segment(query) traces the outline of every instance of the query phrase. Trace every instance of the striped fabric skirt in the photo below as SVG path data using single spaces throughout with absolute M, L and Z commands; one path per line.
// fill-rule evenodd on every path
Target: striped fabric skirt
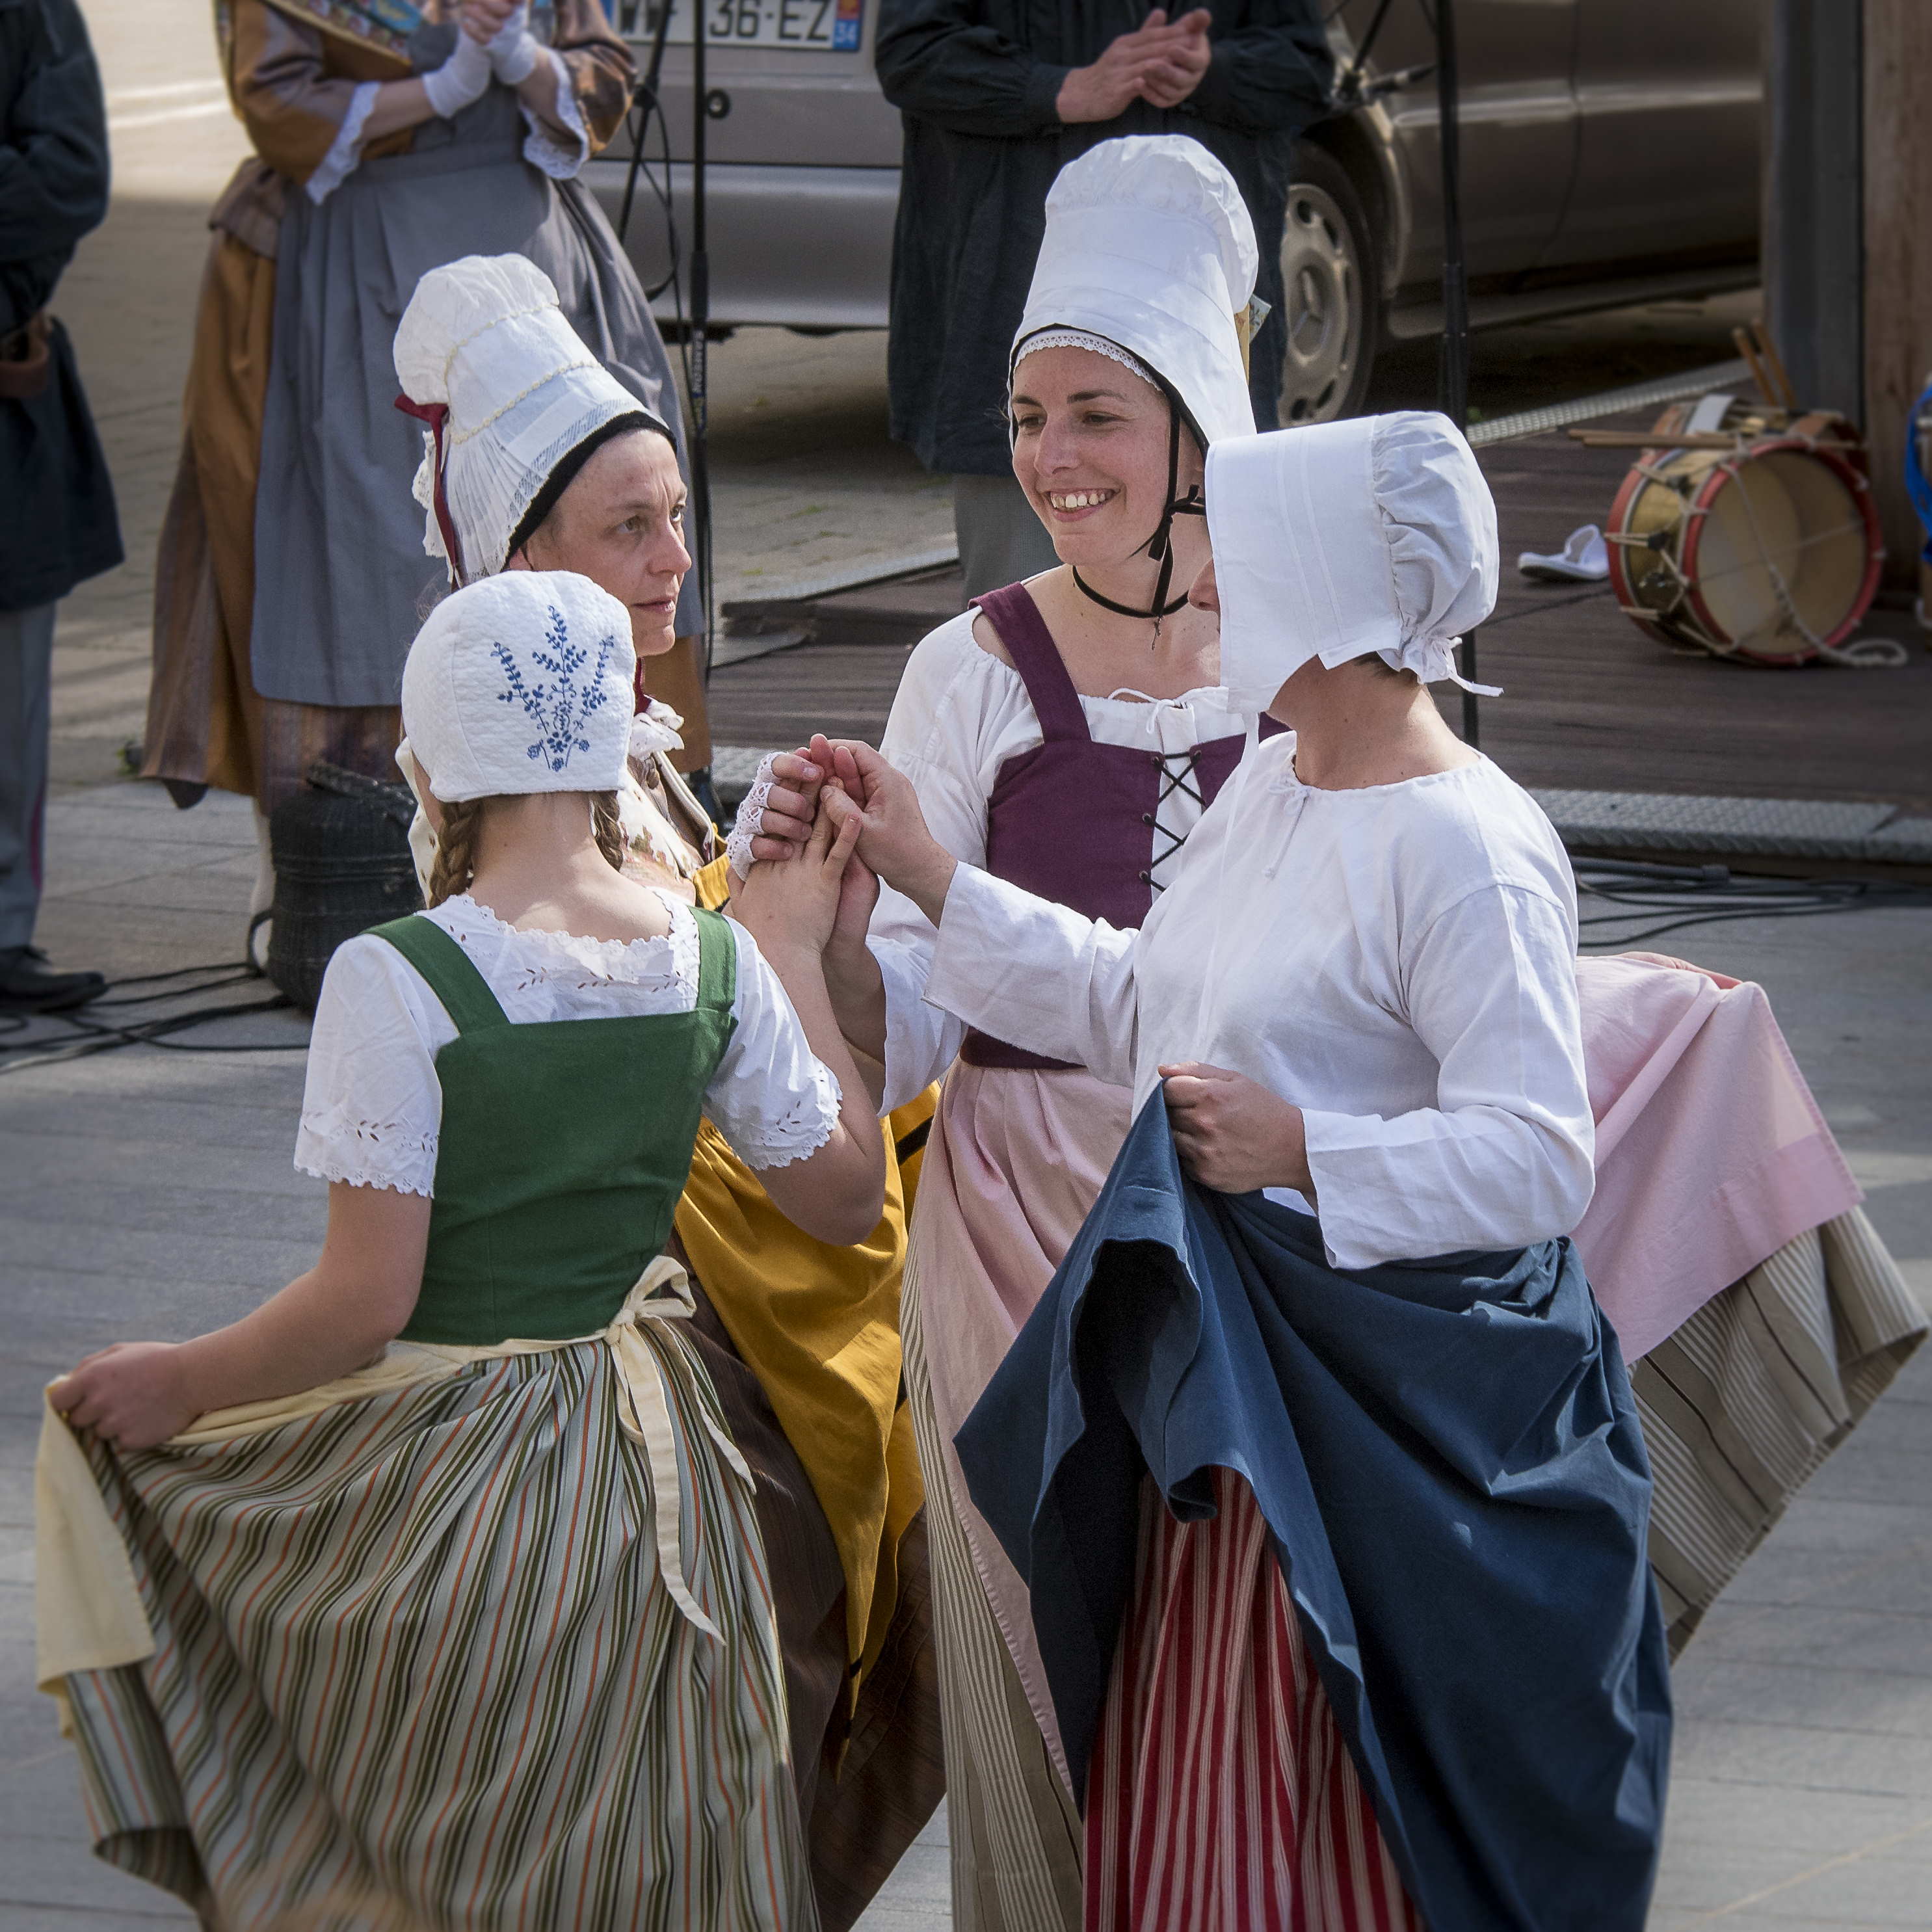
M 816 1924 L 787 1757 L 784 1702 L 770 1589 L 747 1481 L 735 1469 L 713 1392 L 682 1336 L 646 1321 L 623 1346 L 650 1352 L 626 1371 L 604 1340 L 500 1355 L 227 1441 L 122 1455 L 90 1440 L 92 1471 L 131 1558 L 154 1648 L 142 1661 L 64 1676 L 97 1854 L 187 1900 L 210 1925 L 325 1932 L 557 1932 L 562 1928 L 747 1932 Z M 651 1414 L 634 1395 L 654 1376 L 664 1400 Z
M 1085 1932 L 1421 1932 L 1316 1672 L 1252 1489 L 1230 1470 L 1214 1471 L 1214 1517 L 1180 1523 L 1144 1484 L 1133 1604 L 1123 1630 L 1089 1771 L 1085 1828 Z
M 1705 1306 L 1630 1369 L 1654 1482 L 1649 1550 L 1674 1656 L 1688 1642 L 1712 1602 L 1778 1521 L 1792 1496 L 1861 1420 L 1926 1336 L 1927 1316 L 1862 1209 L 1855 1209 L 1792 1240 Z

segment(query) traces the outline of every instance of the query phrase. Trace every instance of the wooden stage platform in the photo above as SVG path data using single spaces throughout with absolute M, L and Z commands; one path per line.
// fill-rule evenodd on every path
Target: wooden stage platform
M 1533 788 L 1892 802 L 1916 814 L 1932 812 L 1932 656 L 1909 613 L 1874 611 L 1863 632 L 1905 639 L 1910 659 L 1904 668 L 1856 670 L 1822 664 L 1777 670 L 1673 653 L 1638 631 L 1620 612 L 1606 586 L 1536 585 L 1515 569 L 1520 551 L 1555 552 L 1574 526 L 1604 521 L 1630 453 L 1586 448 L 1558 433 L 1489 446 L 1479 453 L 1499 505 L 1503 564 L 1498 610 L 1478 637 L 1480 676 L 1506 693 L 1482 704 L 1481 746 L 1520 782 Z M 950 568 L 816 600 L 767 620 L 803 621 L 812 634 L 806 644 L 714 671 L 710 692 L 712 732 L 718 744 L 768 747 L 794 743 L 812 729 L 878 740 L 905 659 L 921 634 L 960 608 L 958 572 Z M 1460 693 L 1442 686 L 1445 712 L 1460 717 Z M 1650 412 L 1602 426 L 1645 428 Z

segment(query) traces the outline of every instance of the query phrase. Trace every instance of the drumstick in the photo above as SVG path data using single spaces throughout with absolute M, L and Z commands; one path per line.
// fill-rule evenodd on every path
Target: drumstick
M 1798 406 L 1795 388 L 1768 327 L 1760 320 L 1754 327 L 1757 341 L 1766 366 L 1777 381 L 1783 398 L 1784 406 L 1790 413 L 1796 414 Z
M 1718 432 L 1682 434 L 1609 430 L 1574 428 L 1567 431 L 1569 436 L 1586 447 L 1609 448 L 1645 448 L 1736 451 L 1746 445 L 1748 438 Z
M 1753 379 L 1765 403 L 1776 407 L 1778 399 L 1758 353 L 1756 344 L 1749 331 L 1740 325 L 1732 330 L 1734 344 L 1750 368 Z

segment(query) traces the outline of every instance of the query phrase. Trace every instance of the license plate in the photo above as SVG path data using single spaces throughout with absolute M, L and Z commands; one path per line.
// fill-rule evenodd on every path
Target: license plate
M 708 44 L 856 53 L 861 46 L 865 0 L 702 0 L 704 34 Z M 662 0 L 614 0 L 610 11 L 618 32 L 629 41 L 650 44 L 656 34 Z M 668 44 L 686 46 L 693 40 L 693 0 L 670 0 L 672 10 L 666 35 Z

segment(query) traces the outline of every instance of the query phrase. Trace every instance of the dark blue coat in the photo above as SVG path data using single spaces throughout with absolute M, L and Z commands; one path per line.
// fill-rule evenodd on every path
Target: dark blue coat
M 1212 1514 L 1210 1469 L 1235 1469 L 1255 1490 L 1319 1672 L 1400 1873 L 1430 1932 L 1641 1932 L 1664 1817 L 1670 1721 L 1664 1634 L 1646 1556 L 1650 1475 L 1624 1364 L 1568 1242 L 1339 1273 L 1326 1263 L 1316 1222 L 1264 1199 L 1198 1191 L 1182 1177 L 1158 1094 L 1143 1109 L 1080 1238 L 956 1440 L 972 1496 L 1030 1588 L 1032 1612 L 1076 1791 L 1081 1791 L 1132 1579 L 1143 1471 L 1181 1520 Z
M 1274 309 L 1253 345 L 1254 396 L 1260 428 L 1273 428 L 1284 338 L 1280 256 L 1294 137 L 1326 112 L 1334 66 L 1316 0 L 1202 0 L 1212 13 L 1213 62 L 1192 96 L 1172 111 L 1137 100 L 1114 121 L 1069 125 L 1060 122 L 1054 102 L 1068 70 L 1092 63 L 1113 40 L 1144 23 L 1145 0 L 882 0 L 874 62 L 884 94 L 904 117 L 903 164 L 892 272 L 889 365 L 892 435 L 911 445 L 927 469 L 943 473 L 1006 474 L 1010 465 L 1004 418 L 1009 357 L 1044 232 L 1046 195 L 1061 167 L 1098 142 L 1126 135 L 1185 134 L 1205 145 L 1228 167 L 1253 219 L 1259 244 L 1258 295 Z M 1172 0 L 1171 17 L 1190 10 L 1185 0 Z
M 91 44 L 74 0 L 0 0 L 0 343 L 14 334 L 46 304 L 80 239 L 104 219 L 109 196 L 109 164 L 104 100 Z M 57 601 L 80 580 L 118 564 L 123 555 L 111 484 L 65 331 L 53 323 L 50 380 L 36 396 L 0 400 L 0 610 L 16 610 Z

